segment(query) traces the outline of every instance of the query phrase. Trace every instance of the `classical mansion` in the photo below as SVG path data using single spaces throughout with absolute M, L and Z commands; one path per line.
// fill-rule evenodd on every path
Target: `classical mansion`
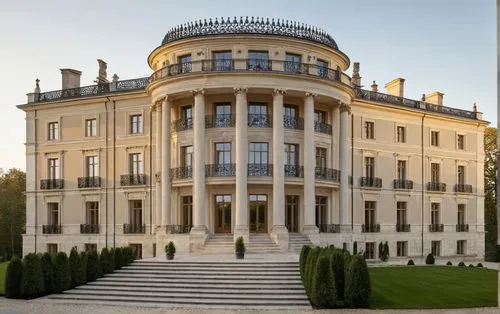
M 108 81 L 105 61 L 99 60 L 99 73 L 95 85 L 80 87 L 80 70 L 63 68 L 61 90 L 42 92 L 38 81 L 26 104 L 17 106 L 26 113 L 27 220 L 23 244 L 23 252 L 68 251 L 75 246 L 82 250 L 128 245 L 135 247 L 139 258 L 160 255 L 167 241 L 174 241 L 178 252 L 217 254 L 225 250 L 231 253 L 233 240 L 243 235 L 250 254 L 271 246 L 274 253 L 294 250 L 302 244 L 333 245 L 352 250 L 355 244 L 370 259 L 376 259 L 380 242 L 388 242 L 392 259 L 424 256 L 431 252 L 437 256 L 484 258 L 483 134 L 487 123 L 476 107 L 471 111 L 444 106 L 443 93 L 434 91 L 415 99 L 404 98 L 404 78 L 395 78 L 381 91 L 375 81 L 363 89 L 359 63 L 353 63 L 351 75 L 346 74 L 352 63 L 329 34 L 317 28 L 294 22 L 270 19 L 228 18 L 193 22 L 171 29 L 147 59 L 152 72 L 149 77 L 121 80 L 116 74 Z

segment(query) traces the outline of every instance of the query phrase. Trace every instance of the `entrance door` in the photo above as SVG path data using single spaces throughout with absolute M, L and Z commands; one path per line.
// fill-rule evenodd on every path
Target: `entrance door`
M 231 233 L 231 195 L 215 195 L 215 216 L 216 214 L 215 220 L 216 224 L 215 225 L 215 233 Z
M 249 195 L 249 224 L 250 232 L 259 233 L 267 233 L 267 195 Z
M 294 195 L 287 195 L 286 198 L 286 205 L 285 211 L 286 209 L 285 216 L 286 216 L 285 221 L 288 232 L 292 232 L 293 233 L 298 232 L 299 228 L 298 217 L 298 213 L 299 197 Z

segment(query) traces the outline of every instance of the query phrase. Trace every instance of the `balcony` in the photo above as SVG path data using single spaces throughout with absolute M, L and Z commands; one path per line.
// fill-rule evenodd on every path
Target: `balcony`
M 248 125 L 249 127 L 262 128 L 272 128 L 272 116 L 267 114 L 249 114 L 248 117 Z
M 123 233 L 126 234 L 144 234 L 146 229 L 145 224 L 124 224 L 123 227 Z
M 61 225 L 56 225 L 50 224 L 52 225 L 43 225 L 42 228 L 42 233 L 45 234 L 60 234 L 62 233 L 62 229 Z
M 80 233 L 83 234 L 97 234 L 100 232 L 100 228 L 99 224 L 80 224 Z
M 286 177 L 290 177 L 303 178 L 304 175 L 303 170 L 303 166 L 297 165 L 284 165 L 284 176 Z
M 303 130 L 304 128 L 304 119 L 300 117 L 295 117 L 286 115 L 285 114 L 283 118 L 284 128 L 289 129 Z
M 183 234 L 190 233 L 192 226 L 190 225 L 168 225 L 167 228 L 166 228 L 169 233 L 174 234 Z
M 100 187 L 101 185 L 101 178 L 99 177 L 79 177 L 78 180 L 78 188 L 93 188 Z
M 442 224 L 430 224 L 429 227 L 429 232 L 443 232 L 444 230 L 444 225 Z
M 174 64 L 169 67 L 170 75 L 175 75 L 192 72 L 192 62 L 182 62 L 184 63 Z
M 456 227 L 456 232 L 469 232 L 469 224 L 457 224 Z
M 340 225 L 338 224 L 319 224 L 318 226 L 317 224 L 320 233 L 340 233 Z
M 301 62 L 288 61 L 284 61 L 284 72 L 291 73 L 304 74 L 308 74 L 309 72 L 309 64 L 299 63 Z
M 233 71 L 235 67 L 234 66 L 234 60 L 232 59 L 214 59 L 212 60 L 203 60 L 202 65 L 202 71 L 212 72 L 223 71 Z
M 318 121 L 314 121 L 314 131 L 320 133 L 328 134 L 331 135 L 332 133 L 332 125 L 329 124 L 324 122 Z
M 363 224 L 362 227 L 362 232 L 365 233 L 373 233 L 380 232 L 380 224 Z
M 272 60 L 264 59 L 247 59 L 247 70 L 250 71 L 272 71 Z
M 472 185 L 468 184 L 455 184 L 454 189 L 455 192 L 460 193 L 472 193 Z
M 382 188 L 382 180 L 381 178 L 373 177 L 361 177 L 360 181 L 360 185 L 361 187 L 376 188 Z
M 396 231 L 399 232 L 410 232 L 411 230 L 411 225 L 409 224 L 396 224 Z
M 315 178 L 320 180 L 324 180 L 336 182 L 340 182 L 340 171 L 336 169 L 327 168 L 325 167 L 316 167 L 315 170 Z
M 171 128 L 171 132 L 179 132 L 187 130 L 193 129 L 193 119 L 191 118 L 184 118 L 180 119 L 172 121 Z
M 413 181 L 411 180 L 406 180 L 394 179 L 393 182 L 393 188 L 396 189 L 404 189 L 409 190 L 413 189 Z
M 171 179 L 173 180 L 192 179 L 192 166 L 185 166 L 187 167 L 183 167 L 171 168 L 169 174 Z
M 123 186 L 129 186 L 146 185 L 146 175 L 144 174 L 126 174 L 120 176 L 120 185 Z
M 427 189 L 428 191 L 441 192 L 446 192 L 446 185 L 445 183 L 437 182 L 428 182 L 427 185 Z
M 40 189 L 43 190 L 63 189 L 64 187 L 64 180 L 62 179 L 44 179 L 40 180 Z
M 225 128 L 234 127 L 235 125 L 235 115 L 231 114 L 218 114 L 214 115 L 209 115 L 205 117 L 205 127 L 208 128 Z
M 248 164 L 248 176 L 272 176 L 273 174 L 273 165 L 271 164 Z
M 231 177 L 235 176 L 236 171 L 235 164 L 210 164 L 205 166 L 205 176 L 208 177 Z

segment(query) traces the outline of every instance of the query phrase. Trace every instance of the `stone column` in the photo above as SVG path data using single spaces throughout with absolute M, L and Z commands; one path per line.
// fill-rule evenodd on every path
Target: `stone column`
M 162 163 L 161 155 L 162 148 L 161 144 L 162 116 L 162 99 L 158 99 L 155 103 L 154 107 L 155 113 L 156 124 L 155 159 L 155 168 L 156 172 L 155 177 L 156 177 L 155 204 L 155 224 L 158 229 L 161 225 L 162 219 L 162 194 L 161 185 Z
M 336 170 L 339 170 L 339 157 L 340 151 L 339 146 L 339 142 L 340 134 L 339 136 L 340 128 L 340 106 L 336 104 L 333 109 L 332 124 L 332 133 L 331 156 L 331 163 L 330 167 Z M 340 224 L 340 214 L 336 212 L 339 207 L 338 189 L 332 189 L 332 210 L 329 223 L 332 224 Z
M 315 95 L 311 93 L 306 93 L 304 100 L 304 145 L 303 149 L 304 153 L 304 221 L 303 232 L 309 234 L 310 240 L 314 243 L 319 241 L 319 236 L 311 236 L 319 233 L 318 227 L 316 226 L 315 207 L 315 152 L 314 129 L 314 99 Z
M 205 213 L 205 147 L 204 143 L 205 137 L 205 106 L 204 89 L 198 89 L 192 92 L 194 99 L 193 148 L 193 227 L 191 231 L 192 234 L 206 234 Z
M 248 141 L 247 137 L 248 121 L 247 88 L 234 88 L 234 92 L 236 96 L 236 157 L 235 161 L 236 165 L 236 212 L 234 234 L 234 240 L 241 236 L 244 238 L 245 243 L 248 243 L 249 239 L 248 212 L 248 194 L 247 190 L 248 160 Z
M 161 223 L 167 233 L 167 226 L 171 225 L 171 206 L 170 202 L 171 198 L 171 190 L 169 174 L 170 158 L 170 113 L 171 103 L 169 102 L 167 97 L 165 97 L 163 102 L 162 111 L 162 126 L 161 131 L 162 135 L 161 142 L 162 160 L 161 158 L 162 168 L 162 173 L 161 178 L 162 182 L 161 187 L 162 191 L 161 195 L 162 209 L 162 218 Z
M 341 229 L 346 230 L 350 230 L 349 203 L 349 145 L 348 131 L 350 107 L 347 103 L 340 103 L 340 136 L 339 140 L 340 152 L 340 160 L 339 164 L 340 172 L 340 209 L 339 207 Z
M 285 225 L 285 195 L 284 172 L 284 123 L 283 119 L 284 115 L 283 102 L 283 97 L 286 92 L 282 89 L 275 89 L 273 93 L 273 225 L 271 235 L 273 239 L 280 247 L 283 251 L 288 248 L 288 232 Z

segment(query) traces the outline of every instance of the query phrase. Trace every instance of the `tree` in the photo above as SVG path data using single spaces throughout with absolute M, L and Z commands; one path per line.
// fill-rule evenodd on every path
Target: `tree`
M 25 231 L 26 211 L 26 199 L 25 195 L 26 177 L 26 173 L 16 168 L 12 168 L 8 172 L 0 174 L 0 255 L 5 254 L 8 259 L 14 254 L 21 254 L 22 250 L 22 235 Z
M 496 148 L 497 132 L 496 128 L 486 128 L 484 135 L 484 148 L 485 152 L 484 171 L 484 181 L 485 203 L 485 259 L 489 261 L 495 261 L 498 257 L 496 256 L 497 252 L 497 226 L 496 203 L 496 175 L 497 169 L 496 160 L 497 146 Z

